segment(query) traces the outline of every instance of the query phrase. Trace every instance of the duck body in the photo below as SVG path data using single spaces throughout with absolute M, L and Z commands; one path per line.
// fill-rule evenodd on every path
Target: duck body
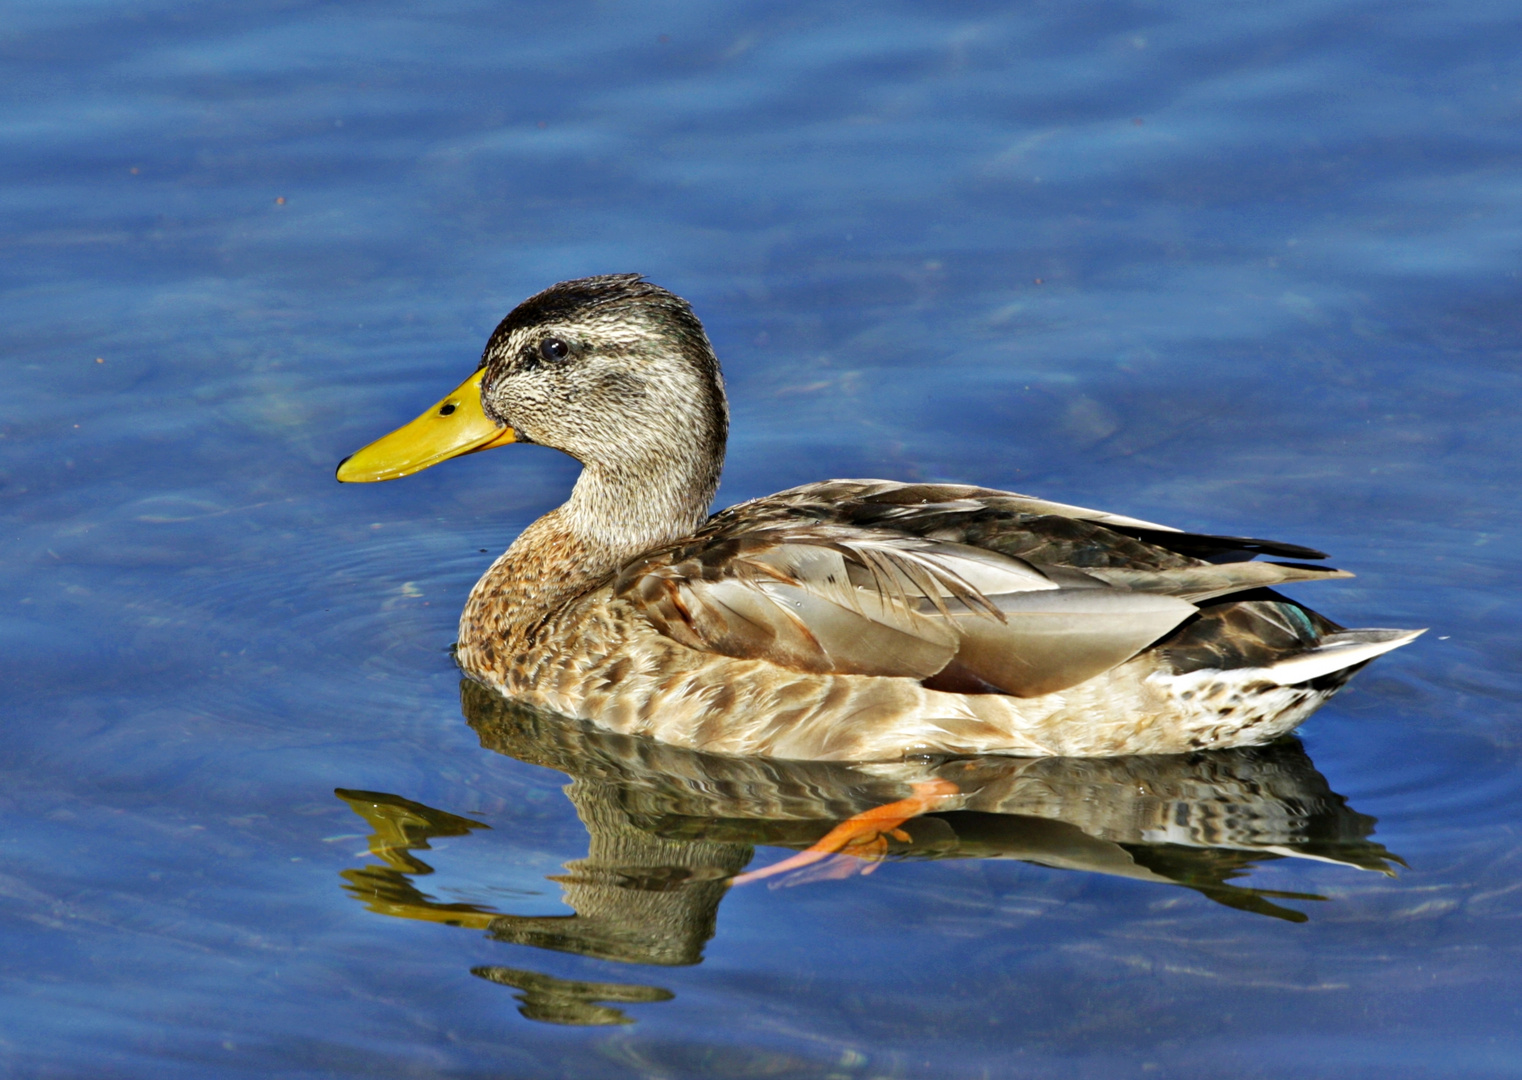
M 686 302 L 632 274 L 564 282 L 524 302 L 497 327 L 475 376 L 427 414 L 344 461 L 340 480 L 388 479 L 488 445 L 531 440 L 568 451 L 585 466 L 568 503 L 533 523 L 472 589 L 460 623 L 457 659 L 468 676 L 514 699 L 610 729 L 707 752 L 817 760 L 884 761 L 920 754 L 1070 756 L 1174 753 L 1265 743 L 1288 733 L 1371 659 L 1412 639 L 1421 631 L 1347 630 L 1271 590 L 1274 585 L 1351 575 L 1300 561 L 1324 555 L 1289 543 L 1188 533 L 1140 520 L 980 487 L 839 479 L 800 487 L 706 516 L 721 466 L 728 417 L 717 359 Z M 1296 561 L 1250 561 L 1259 554 Z
M 1111 755 L 1172 753 L 1266 743 L 1292 730 L 1374 656 L 1410 639 L 1404 631 L 1347 631 L 1259 583 L 1349 575 L 1322 568 L 1254 562 L 1212 563 L 1172 548 L 1219 554 L 1227 545 L 1280 546 L 1196 535 L 1009 493 L 956 485 L 837 479 L 737 505 L 714 516 L 694 535 L 633 560 L 588 588 L 573 576 L 586 557 L 550 530 L 527 534 L 475 585 L 461 619 L 457 659 L 467 674 L 511 697 L 614 730 L 708 752 L 818 760 L 887 761 L 913 754 Z M 949 586 L 876 567 L 887 580 L 873 579 L 872 555 L 896 549 L 955 568 L 965 559 L 995 580 L 1005 558 L 1036 588 L 994 595 L 1004 618 L 957 601 Z M 1196 605 L 1179 597 L 1231 587 L 1227 599 Z M 897 586 L 920 604 L 881 600 Z M 1174 548 L 1140 539 L 1135 534 L 1168 536 Z M 534 606 L 545 612 L 531 623 L 519 614 Z M 957 614 L 936 612 L 931 595 Z

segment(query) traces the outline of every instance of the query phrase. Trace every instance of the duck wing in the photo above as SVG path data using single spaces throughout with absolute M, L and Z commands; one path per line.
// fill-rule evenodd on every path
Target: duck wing
M 833 480 L 805 485 L 734 507 L 714 517 L 715 524 L 730 515 L 754 522 L 777 519 L 829 521 L 869 528 L 884 527 L 910 534 L 965 543 L 1048 562 L 1081 566 L 1156 567 L 1185 565 L 1197 561 L 1221 562 L 1242 561 L 1260 555 L 1297 559 L 1324 559 L 1325 553 L 1309 547 L 1265 539 L 1185 532 L 1167 525 L 1009 492 L 967 485 L 910 483 L 876 480 Z
M 1154 524 L 1001 492 L 953 485 L 909 485 L 875 481 L 831 481 L 744 504 L 717 515 L 691 539 L 639 559 L 615 579 L 614 594 L 634 604 L 659 632 L 692 648 L 809 672 L 911 677 L 935 689 L 1034 696 L 1066 689 L 1123 663 L 1196 614 L 1196 601 L 1264 585 L 1347 574 L 1317 567 L 1243 562 L 1216 565 L 1124 531 L 1189 536 Z

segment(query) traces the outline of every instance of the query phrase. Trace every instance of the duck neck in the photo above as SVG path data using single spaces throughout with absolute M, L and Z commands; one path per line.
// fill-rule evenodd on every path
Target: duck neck
M 565 542 L 581 550 L 586 583 L 600 580 L 639 556 L 692 533 L 705 521 L 719 483 L 728 431 L 727 403 L 712 351 L 705 352 L 709 363 L 691 362 L 676 369 L 680 378 L 648 378 L 635 400 L 643 409 L 619 420 L 616 435 L 606 430 L 583 442 L 586 452 L 576 454 L 584 468 L 568 501 L 543 521 L 563 531 Z M 512 556 L 528 537 L 527 533 L 508 553 Z
M 693 446 L 691 454 L 665 454 L 658 460 L 586 464 L 567 503 L 533 522 L 492 566 L 473 589 L 460 623 L 460 660 L 470 670 L 482 665 L 474 653 L 483 650 L 494 654 L 528 645 L 547 618 L 642 554 L 691 534 L 705 521 L 718 484 L 722 464 L 723 430 Z
M 691 534 L 705 521 L 720 478 L 718 466 L 672 458 L 635 469 L 590 464 L 585 467 L 569 499 L 558 511 L 562 527 L 587 552 L 589 573 L 601 577 L 616 570 L 642 554 Z

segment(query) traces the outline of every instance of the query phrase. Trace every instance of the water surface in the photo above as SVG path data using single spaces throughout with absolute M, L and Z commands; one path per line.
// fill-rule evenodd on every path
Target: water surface
M 1513 5 L 1420 3 L 779 5 L 242 4 L 108 1 L 9 5 L 1 109 L 0 671 L 5 685 L 2 1053 L 10 1076 L 1512 1076 L 1521 1073 L 1522 725 L 1518 612 L 1522 26 Z M 498 318 L 521 298 L 565 276 L 638 270 L 692 300 L 725 363 L 735 417 L 722 504 L 828 476 L 974 481 L 1213 532 L 1270 536 L 1324 548 L 1359 577 L 1290 591 L 1344 624 L 1432 627 L 1418 643 L 1377 662 L 1287 745 L 1216 760 L 987 767 L 988 810 L 924 819 L 874 874 L 724 891 L 725 874 L 774 862 L 890 789 L 894 778 L 830 768 L 741 767 L 619 742 L 463 697 L 448 649 L 468 586 L 520 528 L 566 495 L 576 464 L 538 447 L 473 456 L 395 484 L 338 488 L 337 459 L 425 407 L 468 373 Z

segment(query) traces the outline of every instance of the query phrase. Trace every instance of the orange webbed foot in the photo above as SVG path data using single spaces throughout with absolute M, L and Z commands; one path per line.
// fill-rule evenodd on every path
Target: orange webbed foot
M 875 870 L 888 853 L 888 836 L 906 843 L 911 837 L 899 826 L 912 818 L 936 810 L 948 799 L 961 793 L 958 785 L 938 779 L 911 784 L 914 795 L 857 814 L 838 825 L 808 849 L 770 866 L 733 877 L 732 884 L 738 885 L 824 863 L 816 869 L 795 876 L 792 883 L 801 884 L 807 881 L 840 879 L 857 872 L 867 874 Z

